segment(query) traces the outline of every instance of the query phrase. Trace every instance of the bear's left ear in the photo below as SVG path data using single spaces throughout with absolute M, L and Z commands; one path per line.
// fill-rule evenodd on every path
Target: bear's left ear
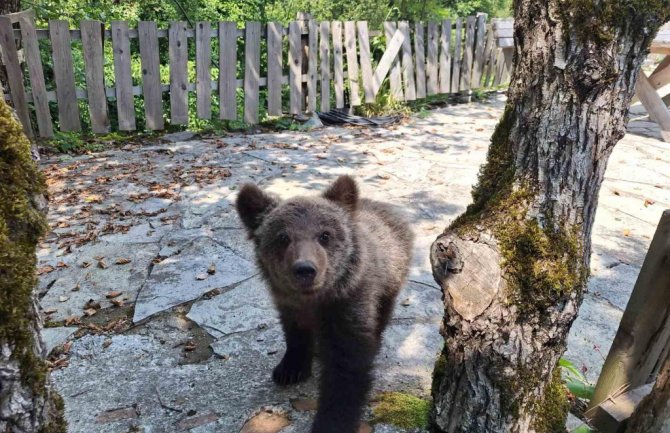
M 351 212 L 357 211 L 359 196 L 358 188 L 354 179 L 346 174 L 337 178 L 335 182 L 324 192 L 323 197 L 336 203 L 345 209 Z
M 250 238 L 253 238 L 254 232 L 261 224 L 266 214 L 276 207 L 278 200 L 274 197 L 264 192 L 254 184 L 249 183 L 242 186 L 236 201 L 236 206 L 238 213 L 248 232 Z

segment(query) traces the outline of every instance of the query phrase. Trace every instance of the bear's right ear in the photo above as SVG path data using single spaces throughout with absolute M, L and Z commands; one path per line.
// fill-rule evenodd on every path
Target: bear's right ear
M 277 205 L 278 201 L 273 197 L 264 192 L 254 184 L 244 184 L 241 189 L 236 200 L 236 208 L 241 219 L 248 231 L 250 239 L 252 238 L 255 230 L 260 226 L 265 215 Z

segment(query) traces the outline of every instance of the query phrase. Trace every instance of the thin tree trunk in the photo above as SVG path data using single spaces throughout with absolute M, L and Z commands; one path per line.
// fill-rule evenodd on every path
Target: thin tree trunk
M 551 1 L 519 0 L 515 2 L 515 61 L 505 112 L 493 135 L 487 159 L 473 193 L 473 203 L 432 245 L 431 258 L 435 280 L 442 285 L 446 312 L 443 327 L 445 345 L 434 374 L 433 392 L 434 404 L 433 423 L 440 432 L 563 432 L 567 402 L 555 367 L 566 346 L 566 337 L 582 300 L 589 267 L 592 228 L 599 191 L 612 148 L 625 134 L 625 119 L 640 67 L 655 33 L 670 13 L 668 1 L 652 3 L 640 0 L 612 1 Z
M 2 15 L 16 12 L 20 11 L 21 7 L 21 3 L 20 0 L 1 0 L 0 3 L 0 15 Z
M 0 433 L 65 433 L 66 427 L 63 417 L 63 401 L 50 386 L 46 366 L 43 360 L 44 348 L 39 332 L 41 325 L 34 288 L 36 283 L 35 270 L 36 261 L 35 252 L 36 244 L 46 228 L 44 213 L 46 206 L 44 182 L 32 157 L 30 141 L 24 136 L 20 124 L 4 101 L 0 101 Z
M 626 433 L 667 433 L 670 429 L 670 356 L 662 368 L 651 393 L 641 401 L 635 412 L 629 420 Z

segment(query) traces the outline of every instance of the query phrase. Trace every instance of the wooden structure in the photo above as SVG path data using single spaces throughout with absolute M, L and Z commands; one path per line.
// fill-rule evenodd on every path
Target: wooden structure
M 511 24 L 488 24 L 485 15 L 426 23 L 386 22 L 382 32 L 369 31 L 368 22 L 316 22 L 301 14 L 301 19 L 288 24 L 248 22 L 241 30 L 234 22 L 198 22 L 192 29 L 182 22 L 171 23 L 167 29 L 159 29 L 155 22 L 140 22 L 136 29 L 119 20 L 107 25 L 97 21 L 81 21 L 79 29 L 71 29 L 66 21 L 52 20 L 48 29 L 36 29 L 32 19 L 21 17 L 17 29 L 7 17 L 0 17 L 0 46 L 10 79 L 4 96 L 15 108 L 27 133 L 44 137 L 53 137 L 55 127 L 62 131 L 79 131 L 88 125 L 93 133 L 105 133 L 113 129 L 132 131 L 142 127 L 151 130 L 165 129 L 166 122 L 177 125 L 189 123 L 190 98 L 195 97 L 195 116 L 209 120 L 216 110 L 220 119 L 259 123 L 262 104 L 270 116 L 370 104 L 388 79 L 389 90 L 397 101 L 410 101 L 434 95 L 467 92 L 473 89 L 502 84 L 510 75 L 511 57 L 501 49 L 511 35 Z M 371 50 L 370 37 L 385 37 L 385 52 Z M 136 108 L 145 112 L 146 125 L 137 125 Z M 24 47 L 25 63 L 18 57 L 17 43 Z M 505 34 L 499 38 L 492 29 Z M 45 56 L 52 61 L 43 63 Z
M 644 106 L 651 119 L 655 121 L 660 127 L 663 140 L 667 142 L 670 141 L 670 113 L 665 102 L 657 92 L 657 89 L 670 83 L 670 23 L 666 23 L 659 31 L 652 43 L 649 51 L 654 54 L 660 54 L 665 56 L 654 72 L 649 77 L 642 70 L 638 77 L 638 81 L 636 91 L 636 96 Z
M 670 354 L 670 210 L 666 210 L 662 216 L 623 316 L 599 378 L 587 415 L 591 419 L 594 426 L 604 433 L 612 433 L 622 431 L 624 422 L 632 413 L 637 403 L 651 390 L 651 386 L 644 386 L 654 381 L 661 367 Z

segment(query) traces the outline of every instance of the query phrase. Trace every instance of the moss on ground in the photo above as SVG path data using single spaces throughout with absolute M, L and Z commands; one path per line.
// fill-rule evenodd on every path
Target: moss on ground
M 382 423 L 391 424 L 405 429 L 418 428 L 423 428 L 428 425 L 431 402 L 402 392 L 386 392 L 379 395 L 377 404 L 373 409 L 373 416 L 372 423 Z

